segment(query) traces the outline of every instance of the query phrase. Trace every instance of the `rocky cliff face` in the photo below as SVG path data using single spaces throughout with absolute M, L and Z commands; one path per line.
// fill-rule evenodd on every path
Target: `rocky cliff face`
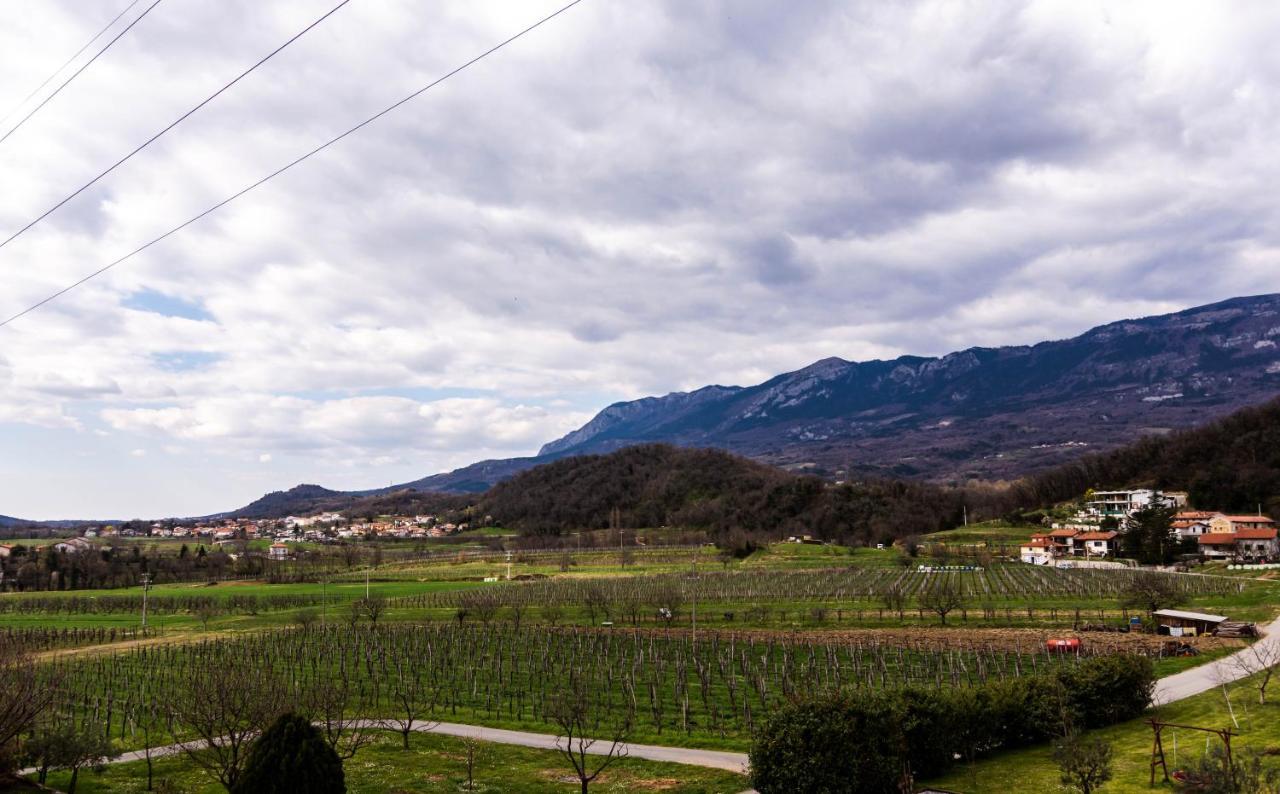
M 716 387 L 609 406 L 584 427 L 543 447 L 542 454 L 566 455 L 605 451 L 650 440 L 724 448 L 768 462 L 837 474 L 878 474 L 948 479 L 1012 477 L 1056 464 L 1083 451 L 1107 450 L 1145 435 L 1198 424 L 1280 394 L 1280 294 L 1236 299 L 1174 314 L 1108 324 L 1071 339 L 1021 347 L 975 348 L 936 358 L 906 356 L 890 361 L 850 362 L 832 357 L 750 388 Z

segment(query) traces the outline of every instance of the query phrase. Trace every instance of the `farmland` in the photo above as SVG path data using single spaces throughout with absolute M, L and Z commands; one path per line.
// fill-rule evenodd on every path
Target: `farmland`
M 0 640 L 39 654 L 41 675 L 58 693 L 53 712 L 71 724 L 108 727 L 117 748 L 138 748 L 192 736 L 172 707 L 195 693 L 250 679 L 258 698 L 305 707 L 341 688 L 343 713 L 391 721 L 438 720 L 545 733 L 558 731 L 549 710 L 565 690 L 589 692 L 592 732 L 626 723 L 633 742 L 744 751 L 763 720 L 794 696 L 895 689 L 965 689 L 1067 669 L 1092 656 L 1119 652 L 1149 655 L 1163 675 L 1238 649 L 1240 641 L 1197 638 L 1198 657 L 1167 656 L 1162 640 L 1151 635 L 1077 631 L 1099 625 L 1117 628 L 1142 615 L 1120 605 L 1121 595 L 1140 573 L 1126 569 L 1056 569 L 1009 563 L 940 566 L 931 558 L 908 559 L 898 551 L 786 543 L 765 547 L 740 560 L 703 547 L 492 552 L 472 550 L 353 566 L 304 582 L 233 581 L 159 584 L 147 593 L 149 630 L 140 632 L 141 588 L 0 594 Z M 1276 585 L 1246 579 L 1154 573 L 1189 606 L 1261 619 L 1272 614 Z M 1046 636 L 1081 638 L 1080 655 L 1047 653 Z M 415 746 L 434 748 L 425 764 L 435 769 L 449 753 L 436 737 L 414 737 Z M 164 774 L 194 780 L 191 767 L 169 758 Z M 85 790 L 115 791 L 123 766 Z M 732 776 L 687 790 L 720 790 L 743 784 Z M 380 606 L 372 616 L 364 607 L 366 593 Z M 955 596 L 939 612 L 937 593 Z

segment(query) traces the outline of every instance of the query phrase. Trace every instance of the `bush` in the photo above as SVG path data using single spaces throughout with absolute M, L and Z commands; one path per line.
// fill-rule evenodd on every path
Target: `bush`
M 897 790 L 908 769 L 913 779 L 939 776 L 961 759 L 1043 742 L 1084 729 L 1101 727 L 1139 716 L 1149 705 L 1155 679 L 1151 660 L 1127 654 L 1094 658 L 1054 674 L 1018 678 L 974 688 L 907 688 L 871 694 L 859 693 L 796 701 L 775 713 L 757 735 L 750 754 L 753 782 L 760 792 L 821 791 L 881 792 Z
M 245 768 L 231 788 L 231 794 L 344 794 L 346 790 L 341 759 L 326 742 L 319 730 L 302 717 L 294 714 L 283 714 L 255 742 L 246 761 Z
M 1153 664 L 1148 658 L 1124 654 L 1116 654 L 1089 659 L 1070 669 L 1060 672 L 1058 677 L 1066 692 L 1068 712 L 1080 730 L 1106 726 L 1140 716 L 1150 704 L 1156 680 Z
M 898 790 L 903 770 L 903 741 L 900 710 L 889 697 L 875 694 L 855 697 L 844 695 L 826 698 L 796 701 L 778 710 L 757 735 L 750 752 L 752 784 L 762 794 L 805 792 L 819 794 L 839 792 L 877 794 Z

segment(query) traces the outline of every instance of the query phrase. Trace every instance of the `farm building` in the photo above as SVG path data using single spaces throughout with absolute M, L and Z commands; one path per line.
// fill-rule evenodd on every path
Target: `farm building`
M 1158 633 L 1174 636 L 1194 636 L 1213 633 L 1221 624 L 1229 619 L 1224 616 L 1168 609 L 1163 609 L 1152 613 L 1157 622 L 1158 628 Z

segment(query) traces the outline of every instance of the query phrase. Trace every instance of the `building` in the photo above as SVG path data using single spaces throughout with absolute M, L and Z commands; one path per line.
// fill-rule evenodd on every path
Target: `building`
M 1035 565 L 1052 565 L 1055 558 L 1055 552 L 1052 543 L 1043 536 L 1037 536 L 1031 540 L 1023 543 L 1020 548 L 1020 558 L 1022 562 Z
M 1232 559 L 1236 553 L 1236 535 L 1232 533 L 1211 532 L 1199 536 L 1197 541 L 1201 555 L 1210 559 Z
M 1048 533 L 1047 539 L 1053 546 L 1055 553 L 1061 556 L 1083 553 L 1083 549 L 1077 549 L 1075 541 L 1082 534 L 1080 530 L 1072 528 L 1057 528 Z
M 1112 556 L 1116 550 L 1116 539 L 1119 533 L 1115 531 L 1097 531 L 1081 533 L 1073 538 L 1073 542 L 1078 549 L 1083 544 L 1083 552 L 1086 557 L 1095 556 Z
M 1194 636 L 1213 633 L 1224 622 L 1229 619 L 1225 616 L 1220 616 L 1202 613 L 1190 612 L 1168 609 L 1153 611 L 1152 616 L 1156 620 L 1159 634 L 1175 636 Z
M 1136 490 L 1094 491 L 1086 503 L 1087 510 L 1103 517 L 1125 518 L 1137 511 L 1147 507 L 1154 503 L 1158 503 L 1173 507 L 1186 506 L 1186 496 L 1185 492 L 1173 492 L 1165 493 L 1148 489 L 1134 489 Z
M 1208 522 L 1213 533 L 1237 533 L 1244 529 L 1275 529 L 1276 525 L 1274 520 L 1269 517 L 1263 516 L 1217 514 Z
M 1275 558 L 1280 552 L 1280 545 L 1277 540 L 1277 530 L 1272 528 L 1239 529 L 1235 534 L 1235 549 L 1237 557 L 1252 560 L 1265 560 Z
M 289 550 L 287 545 L 278 542 L 272 544 L 269 548 L 269 558 L 275 560 L 280 560 L 287 559 L 289 555 Z

